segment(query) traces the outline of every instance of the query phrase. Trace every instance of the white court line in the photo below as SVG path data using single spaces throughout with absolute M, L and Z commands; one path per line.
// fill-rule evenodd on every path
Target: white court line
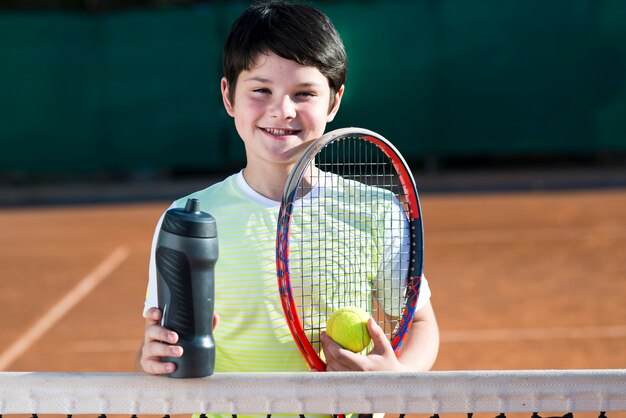
M 123 261 L 127 259 L 130 253 L 129 249 L 125 246 L 120 246 L 114 250 L 111 254 L 90 273 L 85 277 L 36 322 L 18 339 L 3 352 L 0 356 L 0 371 L 4 370 L 25 352 L 52 327 L 68 312 L 89 294 L 99 283 L 113 272 Z
M 441 331 L 441 343 L 447 343 L 483 342 L 496 341 L 548 340 L 553 339 L 590 339 L 613 338 L 626 338 L 626 325 L 608 325 L 604 326 L 557 327 L 549 328 L 531 328 L 509 329 L 473 330 L 451 331 Z

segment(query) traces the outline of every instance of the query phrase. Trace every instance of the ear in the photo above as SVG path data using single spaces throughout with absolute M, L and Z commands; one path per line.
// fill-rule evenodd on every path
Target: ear
M 331 122 L 334 118 L 338 111 L 340 106 L 345 87 L 343 84 L 335 94 L 334 99 L 327 118 L 327 122 Z
M 234 108 L 233 104 L 230 99 L 230 94 L 228 82 L 226 79 L 226 77 L 222 77 L 221 82 L 221 90 L 223 102 L 225 108 L 228 114 L 232 117 L 234 117 Z

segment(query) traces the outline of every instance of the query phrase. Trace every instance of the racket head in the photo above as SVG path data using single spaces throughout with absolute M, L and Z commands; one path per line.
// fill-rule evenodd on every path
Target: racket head
M 311 144 L 296 163 L 286 183 L 278 218 L 276 245 L 276 263 L 279 292 L 286 319 L 293 338 L 310 368 L 320 371 L 325 370 L 325 363 L 321 356 L 320 332 L 325 329 L 327 319 L 335 310 L 345 306 L 360 306 L 374 316 L 385 331 L 395 351 L 399 352 L 413 320 L 419 294 L 423 268 L 423 227 L 419 197 L 412 173 L 403 157 L 389 141 L 375 132 L 360 128 L 344 128 L 327 133 Z

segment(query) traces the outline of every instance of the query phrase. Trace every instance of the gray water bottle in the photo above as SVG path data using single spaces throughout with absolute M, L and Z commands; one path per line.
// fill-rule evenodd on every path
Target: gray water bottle
M 199 210 L 199 203 L 197 199 L 188 199 L 185 209 L 177 208 L 166 211 L 157 239 L 156 254 L 158 304 L 162 314 L 161 325 L 179 334 L 178 345 L 182 346 L 184 352 L 181 358 L 165 357 L 164 361 L 176 363 L 176 370 L 168 376 L 181 378 L 210 376 L 214 373 L 215 353 L 215 344 L 212 330 L 214 307 L 214 267 L 218 257 L 217 227 L 214 217 L 207 213 Z

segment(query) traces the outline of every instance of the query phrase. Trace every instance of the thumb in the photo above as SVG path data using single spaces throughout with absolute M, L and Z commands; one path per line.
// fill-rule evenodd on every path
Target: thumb
M 145 317 L 147 326 L 148 325 L 158 325 L 160 322 L 162 316 L 161 312 L 157 307 L 153 307 L 147 310 Z
M 368 331 L 374 344 L 374 348 L 372 351 L 381 354 L 388 352 L 393 352 L 393 348 L 384 331 L 376 321 L 371 316 L 368 320 L 367 325 Z

